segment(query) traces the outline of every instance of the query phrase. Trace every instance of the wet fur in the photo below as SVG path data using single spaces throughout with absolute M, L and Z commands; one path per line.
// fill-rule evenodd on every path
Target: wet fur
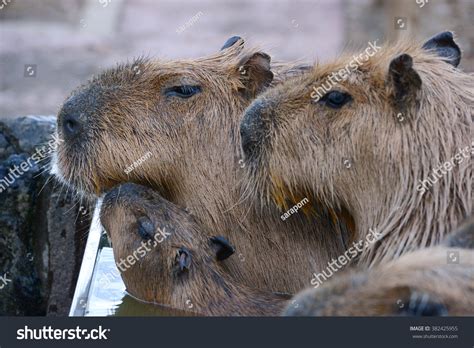
M 167 306 L 199 315 L 212 316 L 251 316 L 276 315 L 282 310 L 287 298 L 271 293 L 263 293 L 235 283 L 227 273 L 221 262 L 216 260 L 216 255 L 210 240 L 211 236 L 203 235 L 202 231 L 195 229 L 198 225 L 192 216 L 148 188 L 134 184 L 123 184 L 109 192 L 104 200 L 101 212 L 101 220 L 113 243 L 114 256 L 117 262 L 133 254 L 145 241 L 138 233 L 138 219 L 148 218 L 154 226 L 153 234 L 158 233 L 159 229 L 171 235 L 155 246 L 135 264 L 121 273 L 129 293 L 143 301 Z M 188 269 L 180 272 L 176 259 L 177 251 L 184 247 L 190 254 Z
M 312 216 L 296 215 L 285 221 L 280 220 L 281 210 L 275 207 L 264 207 L 241 199 L 241 182 L 239 125 L 243 110 L 267 84 L 268 72 L 265 67 L 265 55 L 256 49 L 246 48 L 240 43 L 226 50 L 202 59 L 174 61 L 142 60 L 107 71 L 73 92 L 62 111 L 67 111 L 67 106 L 76 103 L 84 113 L 88 127 L 85 140 L 77 144 L 61 144 L 58 150 L 57 159 L 61 179 L 71 186 L 88 194 L 101 194 L 122 183 L 131 182 L 149 187 L 167 200 L 190 212 L 196 219 L 195 232 L 203 236 L 201 242 L 210 235 L 223 235 L 236 247 L 236 254 L 221 263 L 235 284 L 267 292 L 295 293 L 309 284 L 312 271 L 323 265 L 343 250 L 343 238 L 327 212 Z M 164 98 L 162 94 L 164 88 L 182 82 L 202 85 L 203 93 L 186 100 Z M 277 64 L 274 69 L 274 84 L 284 79 L 285 74 L 292 76 L 309 69 L 303 65 Z M 139 293 L 140 287 L 159 286 L 153 277 L 138 276 L 127 281 L 127 286 Z M 111 219 L 108 225 L 114 245 L 123 243 L 121 234 L 112 232 L 133 233 L 122 229 L 119 221 Z M 127 176 L 123 170 L 149 151 L 153 156 Z M 139 74 L 134 73 L 133 66 L 138 66 Z M 62 127 L 60 116 L 57 129 Z M 171 284 L 161 284 L 165 289 Z M 206 292 L 205 287 L 196 290 Z
M 354 100 L 337 111 L 318 103 L 313 105 L 310 95 L 313 87 L 320 86 L 329 74 L 337 71 L 349 63 L 352 55 L 345 55 L 327 64 L 316 64 L 311 72 L 287 81 L 261 95 L 248 109 L 243 123 L 255 124 L 255 108 L 260 107 L 258 130 L 254 130 L 257 150 L 247 158 L 247 195 L 257 195 L 265 205 L 272 201 L 281 206 L 283 200 L 298 196 L 310 196 L 352 227 L 351 241 L 363 240 L 371 228 L 382 234 L 382 239 L 362 253 L 357 261 L 359 265 L 371 266 L 395 259 L 408 252 L 436 245 L 465 218 L 473 213 L 472 180 L 472 165 L 470 157 L 454 168 L 422 196 L 416 189 L 418 181 L 427 178 L 432 169 L 449 160 L 462 148 L 472 146 L 474 91 L 474 77 L 446 63 L 432 51 L 422 49 L 422 44 L 409 41 L 386 45 L 347 79 L 332 88 L 348 92 Z M 403 52 L 413 57 L 413 67 L 422 79 L 421 89 L 407 99 L 402 108 L 394 99 L 394 86 L 388 75 L 389 63 Z M 405 121 L 400 123 L 396 115 L 402 111 Z M 352 166 L 348 169 L 344 164 L 347 159 Z
M 362 316 L 429 315 L 470 316 L 474 315 L 474 251 L 472 243 L 465 243 L 474 240 L 474 219 L 472 218 L 464 226 L 450 236 L 439 246 L 427 248 L 406 254 L 398 259 L 378 266 L 370 270 L 351 270 L 335 277 L 317 289 L 309 289 L 296 296 L 290 305 L 285 310 L 285 315 L 298 316 Z M 459 264 L 448 263 L 448 255 L 452 252 L 459 252 Z

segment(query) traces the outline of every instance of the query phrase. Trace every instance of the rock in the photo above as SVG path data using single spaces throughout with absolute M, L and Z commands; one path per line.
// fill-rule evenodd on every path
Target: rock
M 45 166 L 47 160 L 35 161 L 31 155 L 44 153 L 52 143 L 48 144 L 54 132 L 56 123 L 55 117 L 26 116 L 0 122 L 0 314 L 5 315 L 67 315 L 70 306 L 90 224 L 91 214 L 84 214 L 85 210 L 91 212 L 92 208 L 85 204 L 80 205 L 69 190 L 61 190 L 61 186 L 49 177 L 49 173 Z

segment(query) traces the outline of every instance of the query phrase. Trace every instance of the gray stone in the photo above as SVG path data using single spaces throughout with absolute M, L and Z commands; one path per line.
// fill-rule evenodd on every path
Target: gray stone
M 90 214 L 83 214 L 84 211 L 92 211 L 91 207 L 79 204 L 72 194 L 62 189 L 60 185 L 50 178 L 44 164 L 31 161 L 31 156 L 37 148 L 49 142 L 55 129 L 55 117 L 27 116 L 0 122 L 0 240 L 0 277 L 5 276 L 9 281 L 2 287 L 0 283 L 0 315 L 67 315 L 69 310 L 91 220 Z M 31 164 L 26 171 L 14 171 L 23 162 L 27 162 Z

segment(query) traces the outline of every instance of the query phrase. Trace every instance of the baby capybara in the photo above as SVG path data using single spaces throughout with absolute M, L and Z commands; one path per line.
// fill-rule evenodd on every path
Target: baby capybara
M 462 54 L 449 31 L 435 36 L 423 45 L 406 41 L 377 48 L 373 55 L 344 56 L 328 64 L 315 66 L 313 70 L 269 90 L 255 100 L 247 110 L 241 125 L 243 149 L 246 155 L 247 172 L 254 189 L 264 200 L 270 198 L 278 202 L 291 191 L 320 202 L 338 217 L 350 222 L 352 242 L 362 240 L 373 229 L 379 234 L 379 240 L 365 248 L 359 255 L 358 265 L 372 265 L 397 258 L 407 252 L 437 244 L 464 219 L 473 213 L 472 180 L 472 112 L 474 104 L 474 77 L 457 69 Z
M 204 236 L 201 230 L 195 230 L 197 225 L 192 216 L 148 188 L 130 183 L 115 188 L 106 195 L 102 204 L 101 220 L 113 243 L 113 250 L 116 261 L 127 286 L 127 291 L 140 300 L 194 313 L 198 315 L 238 316 L 243 315 L 249 316 L 278 315 L 282 310 L 288 297 L 275 294 L 256 291 L 233 281 L 220 265 L 221 261 L 234 253 L 233 248 L 223 236 Z M 119 227 L 110 228 L 112 224 Z

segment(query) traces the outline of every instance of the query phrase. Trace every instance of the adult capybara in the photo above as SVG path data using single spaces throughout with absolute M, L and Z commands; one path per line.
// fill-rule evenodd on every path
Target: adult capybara
M 219 53 L 201 59 L 168 61 L 144 59 L 106 71 L 75 91 L 65 102 L 58 116 L 58 136 L 62 141 L 53 160 L 53 172 L 64 182 L 85 194 L 101 194 L 115 186 L 128 182 L 140 184 L 158 192 L 163 198 L 187 210 L 194 216 L 204 238 L 214 235 L 222 236 L 236 249 L 235 254 L 219 263 L 235 283 L 268 292 L 294 293 L 308 285 L 310 272 L 327 262 L 343 250 L 343 234 L 323 208 L 309 218 L 302 214 L 295 214 L 283 222 L 275 207 L 264 207 L 239 201 L 241 189 L 241 165 L 239 127 L 243 111 L 258 94 L 270 85 L 307 70 L 305 66 L 286 64 L 270 67 L 270 57 L 259 50 L 244 47 L 242 39 L 232 37 Z M 128 280 L 124 277 L 127 287 L 136 289 L 147 284 L 134 284 L 136 280 L 153 282 L 154 278 L 138 277 Z M 112 219 L 108 226 L 111 236 L 120 236 L 121 226 Z M 305 209 L 317 209 L 316 201 L 305 204 Z
M 350 222 L 352 243 L 363 240 L 371 230 L 376 231 L 379 240 L 369 245 L 358 254 L 358 265 L 372 265 L 397 258 L 407 252 L 437 244 L 464 219 L 473 213 L 472 180 L 472 112 L 474 104 L 474 77 L 457 69 L 462 54 L 451 32 L 444 32 L 432 38 L 423 45 L 405 41 L 381 47 L 371 42 L 372 54 L 345 56 L 325 65 L 316 65 L 313 70 L 269 90 L 256 99 L 247 110 L 241 126 L 242 143 L 252 187 L 266 199 L 271 198 L 278 201 L 289 192 L 295 192 L 312 200 L 319 201 L 336 216 Z
M 204 236 L 202 231 L 194 229 L 198 225 L 192 216 L 148 188 L 131 183 L 119 186 L 107 194 L 102 204 L 101 220 L 113 243 L 113 249 L 116 262 L 127 285 L 127 291 L 144 302 L 163 304 L 200 315 L 236 316 L 240 315 L 255 316 L 280 314 L 288 297 L 256 291 L 233 281 L 220 265 L 221 261 L 233 254 L 234 250 L 227 240 L 221 236 Z
M 440 316 L 444 315 L 457 316 L 474 314 L 474 253 L 472 241 L 474 240 L 474 217 L 439 246 L 427 248 L 409 253 L 389 263 L 379 265 L 369 270 L 350 271 L 333 278 L 319 288 L 307 290 L 296 296 L 285 310 L 285 315 L 302 316 L 391 316 L 395 315 Z

